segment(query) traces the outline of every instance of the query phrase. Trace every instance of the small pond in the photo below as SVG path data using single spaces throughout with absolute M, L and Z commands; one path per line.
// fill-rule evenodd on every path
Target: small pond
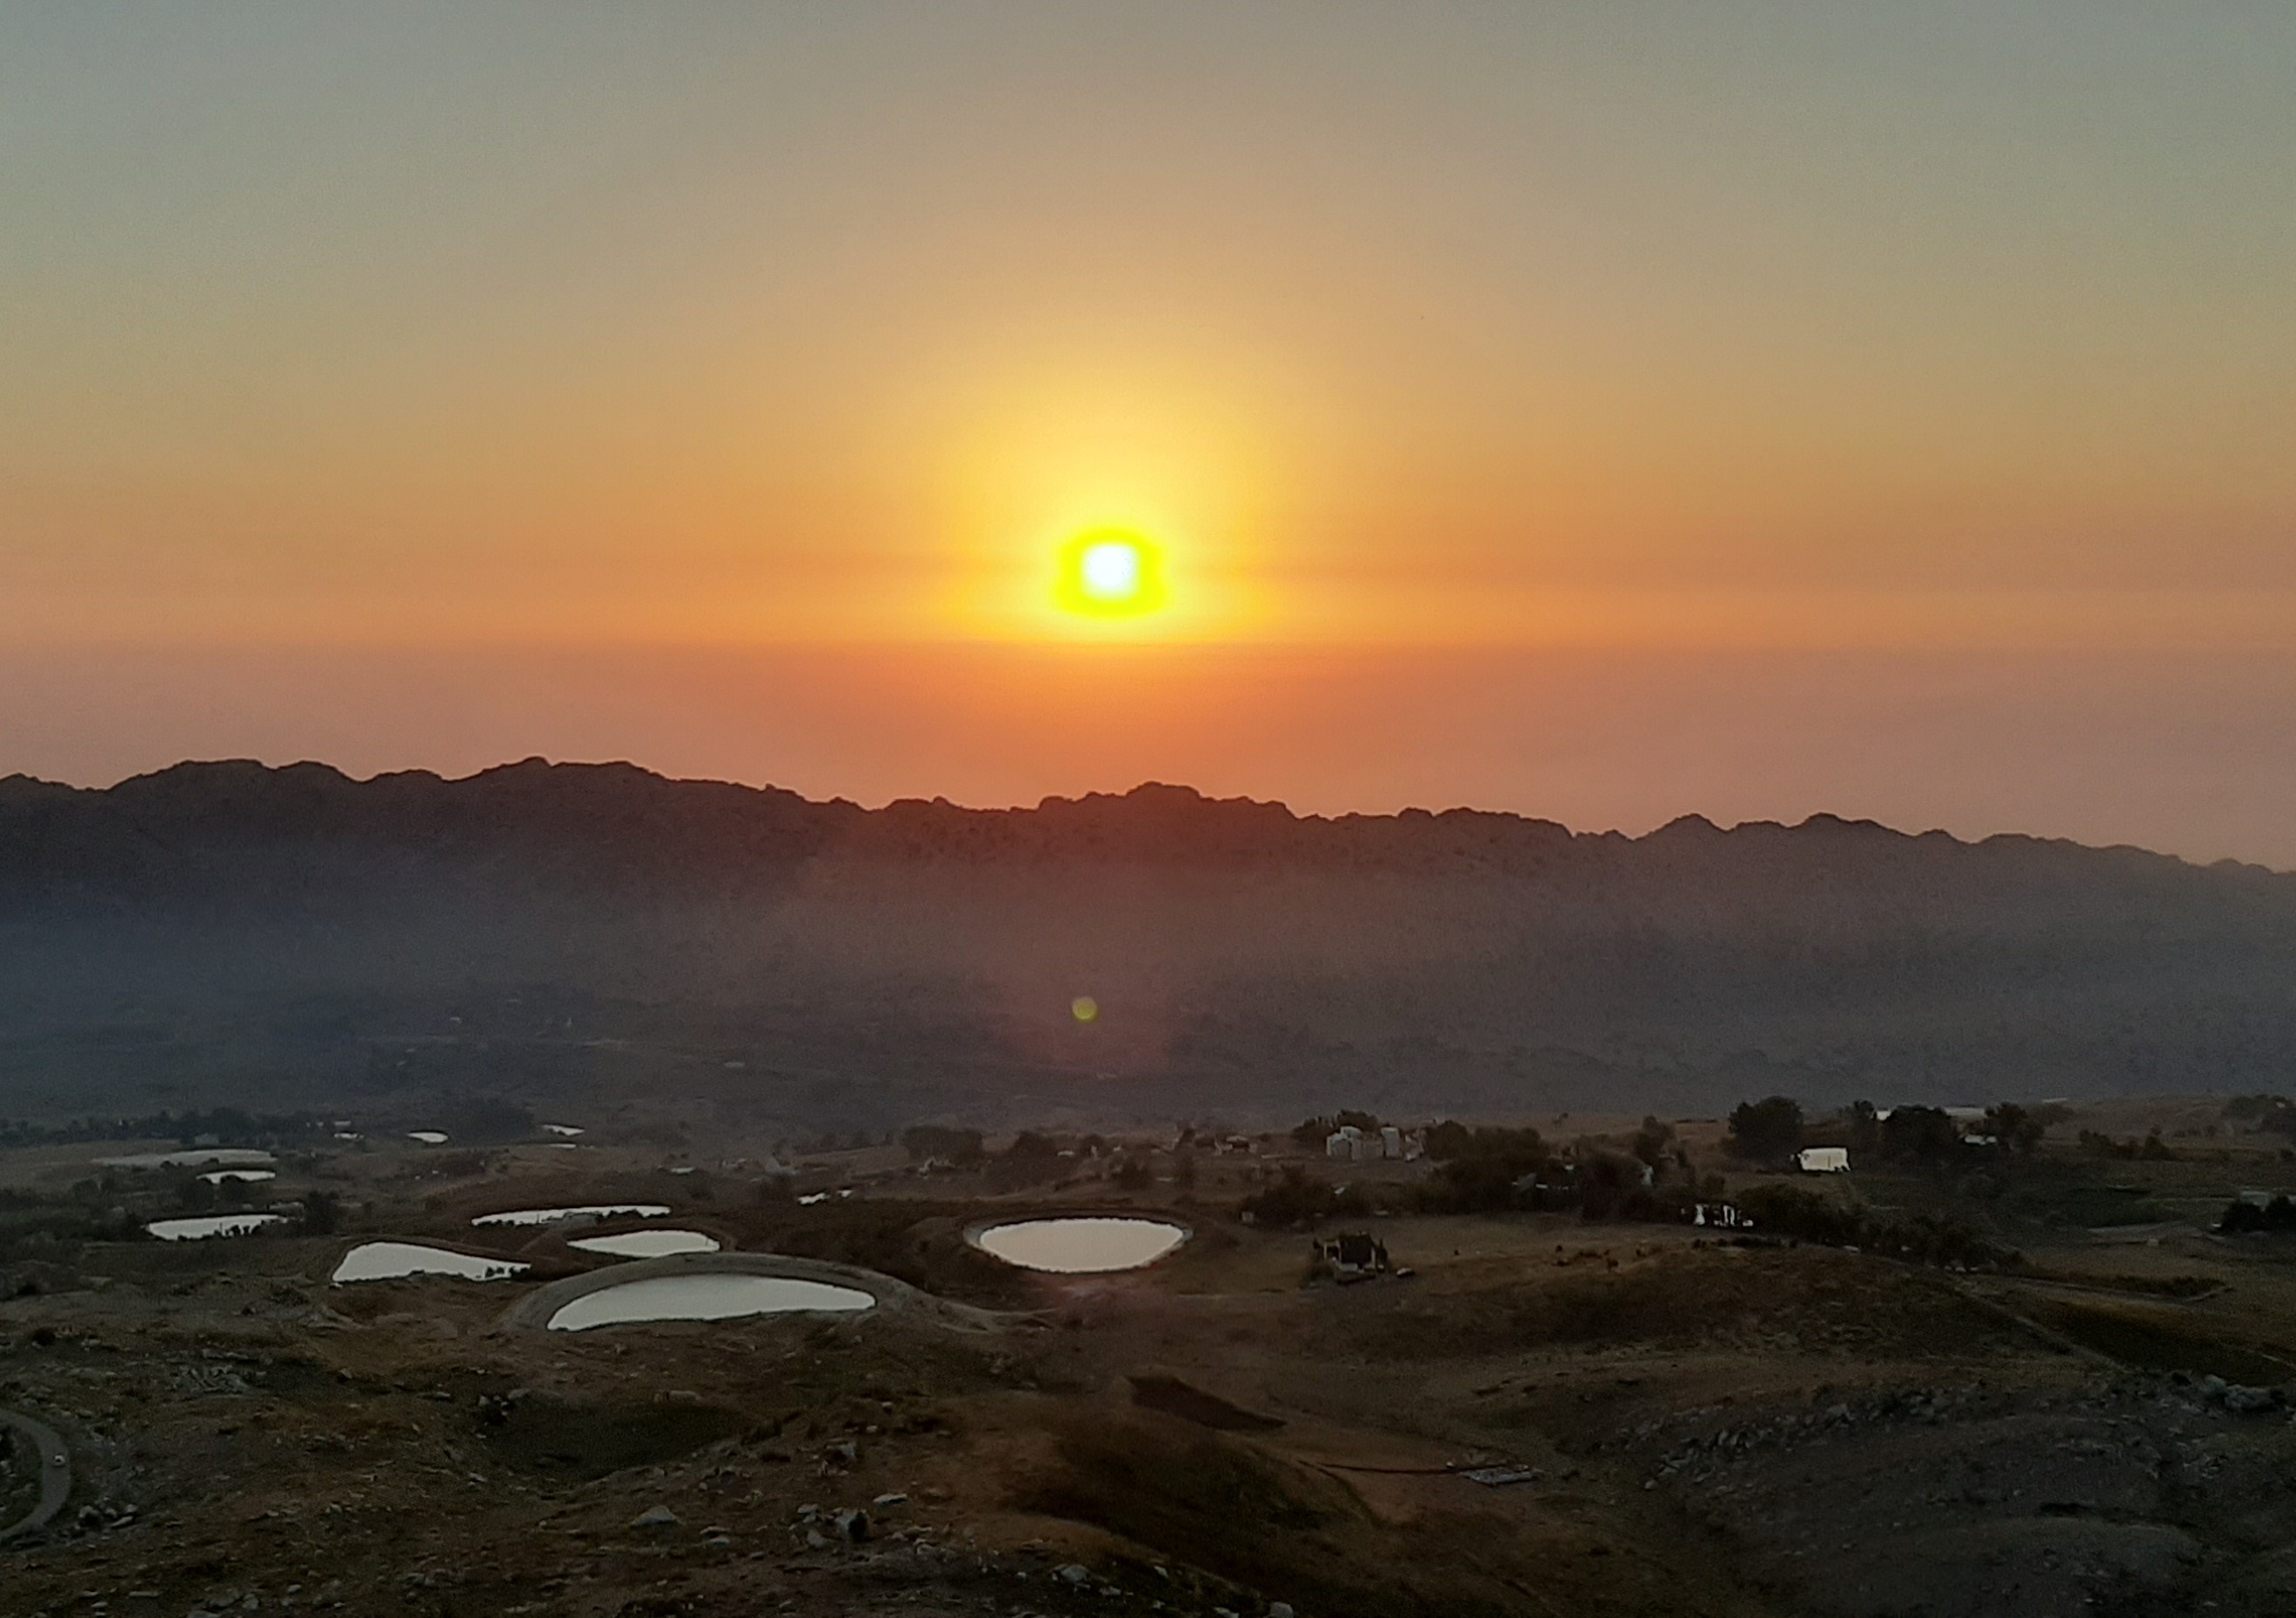
M 197 1177 L 207 1183 L 218 1185 L 229 1181 L 259 1182 L 275 1179 L 277 1174 L 273 1170 L 240 1168 L 218 1170 L 201 1173 Z
M 336 1284 L 403 1278 L 416 1275 L 441 1275 L 483 1281 L 504 1279 L 528 1270 L 526 1263 L 483 1257 L 422 1245 L 393 1241 L 376 1241 L 361 1244 L 344 1257 L 330 1279 Z
M 424 1130 L 408 1132 L 408 1138 L 423 1144 L 433 1146 L 446 1144 L 450 1137 L 447 1133 L 436 1131 Z
M 1116 1271 L 1140 1268 L 1167 1254 L 1187 1238 L 1186 1228 L 1166 1221 L 1137 1217 L 1080 1216 L 1044 1218 L 996 1225 L 980 1231 L 974 1240 L 981 1249 L 1011 1264 L 1040 1271 L 1077 1274 Z
M 627 1258 L 654 1258 L 690 1253 L 719 1251 L 722 1244 L 704 1233 L 686 1230 L 663 1229 L 626 1232 L 572 1239 L 568 1246 L 584 1251 Z
M 205 1148 L 194 1150 L 96 1158 L 97 1166 L 135 1169 L 150 1169 L 173 1167 L 258 1167 L 273 1165 L 276 1160 L 271 1151 L 250 1148 Z
M 576 1331 L 610 1325 L 658 1321 L 730 1320 L 774 1313 L 808 1312 L 854 1312 L 872 1308 L 876 1301 L 869 1292 L 800 1279 L 732 1273 L 705 1273 L 646 1278 L 603 1287 L 578 1297 L 560 1308 L 546 1323 L 550 1330 Z
M 156 1221 L 144 1227 L 153 1237 L 165 1241 L 189 1240 L 247 1234 L 268 1225 L 284 1222 L 284 1215 L 261 1213 L 188 1217 Z
M 619 1204 L 515 1210 L 479 1216 L 471 1221 L 474 1226 L 505 1225 L 539 1225 L 571 1220 L 597 1219 L 623 1215 L 649 1218 L 665 1216 L 671 1211 L 667 1205 L 648 1204 Z
M 570 1139 L 582 1135 L 586 1131 L 581 1127 L 553 1123 L 544 1123 L 539 1127 L 545 1132 Z

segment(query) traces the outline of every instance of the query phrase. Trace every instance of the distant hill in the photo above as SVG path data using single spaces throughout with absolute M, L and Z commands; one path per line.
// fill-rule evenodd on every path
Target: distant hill
M 10 777 L 0 790 L 0 1112 L 48 1115 L 198 1099 L 347 1101 L 467 1091 L 681 1095 L 755 1117 L 873 1130 L 927 1115 L 1188 1113 L 1271 1117 L 1345 1103 L 1396 1112 L 1714 1111 L 1752 1093 L 1936 1100 L 2296 1088 L 2296 876 L 2015 836 L 1967 842 L 1829 818 L 1723 829 L 1691 816 L 1638 839 L 1477 811 L 1321 818 L 1160 784 L 1011 811 L 905 801 L 880 810 L 611 765 L 525 762 L 455 781 L 416 772 L 357 781 L 321 764 L 189 764 L 94 791 Z M 1078 994 L 1103 1009 L 1090 1025 L 1070 1015 Z

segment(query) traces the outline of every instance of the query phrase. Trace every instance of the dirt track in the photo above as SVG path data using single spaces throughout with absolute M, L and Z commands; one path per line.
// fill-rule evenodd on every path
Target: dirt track
M 69 1498 L 73 1480 L 68 1450 L 62 1437 L 49 1427 L 20 1412 L 0 1410 L 0 1426 L 13 1430 L 35 1456 L 39 1479 L 39 1498 L 31 1510 L 14 1523 L 0 1526 L 0 1540 L 41 1529 L 59 1514 Z

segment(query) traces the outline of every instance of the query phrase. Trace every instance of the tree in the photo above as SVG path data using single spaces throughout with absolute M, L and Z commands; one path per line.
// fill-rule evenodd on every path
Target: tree
M 1730 1114 L 1728 1148 L 1734 1156 L 1755 1161 L 1771 1161 L 1787 1157 L 1799 1150 L 1803 1140 L 1804 1120 L 1801 1105 L 1789 1097 L 1774 1095 L 1759 1102 L 1742 1103 Z
M 1666 1162 L 1668 1148 L 1674 1143 L 1675 1132 L 1672 1127 L 1660 1122 L 1653 1115 L 1646 1115 L 1633 1140 L 1630 1150 L 1636 1160 L 1655 1170 Z
M 303 1197 L 302 1232 L 312 1237 L 334 1235 L 340 1228 L 340 1197 L 337 1194 L 324 1190 L 313 1190 Z
M 1848 1145 L 1854 1156 L 1867 1157 L 1879 1155 L 1881 1141 L 1881 1129 L 1876 1109 L 1870 1100 L 1860 1099 L 1853 1102 L 1844 1112 L 1844 1120 L 1848 1133 Z
M 1620 1214 L 1628 1200 L 1642 1190 L 1643 1166 L 1639 1162 L 1603 1151 L 1585 1164 L 1578 1178 L 1581 1198 L 1581 1215 L 1587 1221 L 1609 1220 Z
M 1424 1135 L 1424 1150 L 1430 1158 L 1439 1163 L 1467 1156 L 1473 1150 L 1473 1136 L 1467 1127 L 1453 1120 L 1443 1120 L 1429 1127 Z
M 2005 1149 L 2018 1156 L 2030 1157 L 2037 1152 L 2046 1128 L 2046 1123 L 2018 1104 L 2004 1102 L 1988 1108 L 1984 1120 L 1984 1132 L 1993 1136 Z
M 1923 1106 L 1901 1106 L 1894 1108 L 1881 1124 L 1881 1153 L 1886 1160 L 1935 1164 L 1947 1160 L 1961 1149 L 1960 1132 L 1949 1115 L 1939 1108 Z

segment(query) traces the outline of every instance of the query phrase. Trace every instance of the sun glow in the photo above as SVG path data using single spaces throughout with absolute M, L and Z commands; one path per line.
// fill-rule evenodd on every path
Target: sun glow
M 1069 612 L 1100 617 L 1132 617 L 1152 612 L 1165 604 L 1162 558 L 1157 548 L 1140 535 L 1119 530 L 1102 530 L 1075 536 L 1062 551 L 1054 584 L 1055 600 Z

